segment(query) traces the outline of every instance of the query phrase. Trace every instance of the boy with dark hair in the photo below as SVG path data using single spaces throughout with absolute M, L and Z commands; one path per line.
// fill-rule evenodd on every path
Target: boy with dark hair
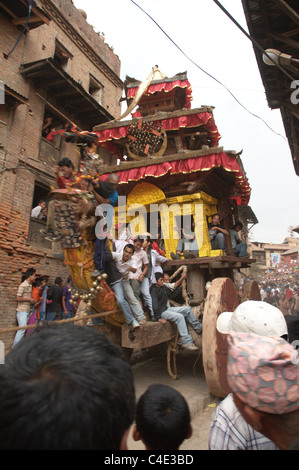
M 91 328 L 74 325 L 61 325 L 49 327 L 43 327 L 8 353 L 0 370 L 0 450 L 127 450 L 127 436 L 135 415 L 135 394 L 133 373 L 130 364 L 123 358 L 121 348 L 110 340 L 107 335 Z
M 151 385 L 138 401 L 136 409 L 136 424 L 133 431 L 133 436 L 134 440 L 142 440 L 147 450 L 178 450 L 183 441 L 191 437 L 192 433 L 192 428 L 190 422 L 190 413 L 188 405 L 182 394 L 173 388 L 167 385 L 157 383 Z
M 181 344 L 184 349 L 193 350 L 198 350 L 199 348 L 193 344 L 186 321 L 187 320 L 197 334 L 201 334 L 202 330 L 202 326 L 195 316 L 190 306 L 174 307 L 169 307 L 169 295 L 170 291 L 164 285 L 164 277 L 162 273 L 155 273 L 156 283 L 151 288 L 152 303 L 154 314 L 157 320 L 161 318 L 176 323 L 181 341 Z
M 46 202 L 43 200 L 39 200 L 38 205 L 34 207 L 31 211 L 31 217 L 33 217 L 42 220 L 46 220 L 46 212 L 45 214 L 46 208 Z

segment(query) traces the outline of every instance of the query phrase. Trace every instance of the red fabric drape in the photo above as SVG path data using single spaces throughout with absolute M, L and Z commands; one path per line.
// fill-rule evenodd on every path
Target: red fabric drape
M 163 129 L 168 130 L 177 130 L 181 128 L 197 127 L 198 126 L 203 125 L 205 129 L 210 135 L 211 139 L 213 143 L 217 144 L 221 137 L 219 133 L 212 114 L 207 112 L 186 115 L 155 121 L 155 123 L 159 124 Z M 108 129 L 99 130 L 94 132 L 97 136 L 97 142 L 100 143 L 106 142 L 112 140 L 118 140 L 126 137 L 129 128 L 131 124 L 119 127 L 112 127 Z M 85 133 L 80 133 L 83 135 Z
M 175 87 L 185 88 L 186 94 L 186 103 L 185 107 L 189 109 L 191 108 L 192 94 L 192 89 L 190 84 L 188 80 L 177 80 L 172 82 L 166 82 L 156 83 L 150 84 L 146 91 L 145 91 L 144 95 L 148 96 L 157 92 L 165 91 L 166 93 L 172 91 Z M 138 88 L 137 86 L 132 88 L 128 88 L 127 97 L 129 99 L 134 98 L 137 92 Z
M 157 178 L 166 174 L 189 173 L 200 171 L 207 171 L 216 167 L 221 167 L 226 171 L 235 173 L 235 184 L 237 195 L 242 197 L 243 204 L 248 204 L 250 196 L 251 189 L 247 181 L 242 172 L 237 160 L 224 152 L 221 153 L 181 160 L 172 161 L 170 162 L 166 161 L 162 163 L 124 170 L 117 172 L 120 179 L 120 184 L 124 184 L 133 181 L 139 181 L 144 179 L 147 177 L 153 177 Z M 104 180 L 110 175 L 108 174 L 103 174 L 100 179 Z
M 167 131 L 176 130 L 201 126 L 207 131 L 211 140 L 213 146 L 217 146 L 221 136 L 219 133 L 212 114 L 208 112 L 204 112 L 200 113 L 189 114 L 154 121 Z M 77 135 L 88 138 L 92 142 L 96 143 L 110 149 L 113 153 L 117 154 L 122 159 L 122 155 L 120 150 L 117 146 L 113 144 L 113 140 L 117 141 L 117 140 L 126 138 L 130 126 L 132 122 L 130 124 L 91 132 L 85 131 L 79 132 L 74 125 L 70 130 L 62 129 L 58 131 L 55 131 L 55 134 L 60 134 L 66 136 Z

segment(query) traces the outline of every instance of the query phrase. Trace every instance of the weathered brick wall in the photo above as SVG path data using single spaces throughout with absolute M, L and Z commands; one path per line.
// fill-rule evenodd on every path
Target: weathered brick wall
M 3 59 L 3 53 L 8 54 L 14 46 L 20 32 L 8 19 L 0 15 L 1 27 L 1 39 L 0 46 L 1 50 L 0 69 L 0 79 L 5 81 L 4 82 L 9 86 L 25 97 L 28 97 L 30 86 L 19 73 L 19 67 L 22 61 L 25 45 L 27 40 L 27 36 L 23 35 L 14 51 L 8 59 Z
M 41 131 L 45 107 L 46 91 L 36 88 L 19 73 L 20 65 L 53 56 L 56 37 L 73 56 L 68 72 L 75 81 L 82 80 L 82 85 L 88 90 L 90 73 L 104 85 L 103 107 L 116 117 L 120 114 L 119 99 L 122 93 L 122 84 L 119 78 L 120 60 L 94 31 L 70 0 L 40 0 L 36 3 L 52 17 L 49 26 L 45 25 L 30 31 L 23 37 L 7 61 L 1 58 L 0 77 L 11 89 L 28 99 L 27 104 L 13 105 L 0 105 L 0 173 L 0 340 L 5 342 L 6 351 L 10 349 L 15 332 L 1 333 L 1 329 L 16 327 L 16 293 L 23 274 L 28 267 L 34 267 L 40 275 L 50 275 L 49 283 L 53 284 L 55 277 L 59 276 L 66 280 L 69 271 L 62 260 L 54 256 L 55 248 L 49 249 L 34 245 L 28 241 L 28 235 L 35 182 L 45 182 L 50 186 L 55 184 L 53 169 L 54 165 L 40 158 Z M 9 52 L 14 45 L 20 32 L 6 17 L 0 15 L 1 40 L 0 45 L 0 57 Z M 79 159 L 78 147 L 64 141 L 62 145 L 61 156 L 68 156 L 76 164 Z M 80 41 L 78 33 L 83 36 Z
M 52 19 L 49 25 L 45 25 L 30 32 L 26 40 L 27 42 L 24 52 L 23 62 L 28 63 L 54 56 L 56 38 L 67 50 L 73 56 L 68 65 L 68 72 L 76 82 L 81 81 L 84 89 L 88 92 L 90 74 L 94 76 L 104 87 L 102 106 L 106 109 L 115 117 L 120 117 L 121 107 L 119 101 L 122 94 L 122 84 L 118 77 L 120 74 L 120 61 L 118 57 L 108 45 L 104 41 L 102 37 L 96 33 L 92 27 L 75 7 L 70 0 L 54 0 L 50 1 L 42 0 L 40 5 L 47 13 L 51 15 Z M 76 33 L 81 35 L 81 41 L 76 41 Z

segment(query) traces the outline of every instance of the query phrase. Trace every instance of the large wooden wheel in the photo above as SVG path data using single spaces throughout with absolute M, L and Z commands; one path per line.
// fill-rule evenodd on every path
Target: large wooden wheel
M 239 304 L 238 293 L 234 283 L 228 278 L 215 278 L 212 282 L 208 290 L 208 294 L 206 299 L 203 318 L 202 349 L 203 363 L 207 384 L 212 394 L 219 397 L 225 397 L 229 392 L 229 388 L 226 375 L 227 367 L 227 336 L 220 333 L 216 330 L 216 322 L 219 315 L 225 311 L 234 311 Z
M 260 289 L 259 288 L 258 283 L 254 280 L 250 280 L 252 281 L 245 281 L 242 287 L 241 303 L 248 300 L 252 300 L 261 301 Z

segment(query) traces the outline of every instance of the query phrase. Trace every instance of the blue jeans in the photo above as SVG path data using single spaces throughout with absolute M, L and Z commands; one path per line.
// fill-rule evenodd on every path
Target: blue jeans
M 72 310 L 68 310 L 68 315 L 67 317 L 64 311 L 62 311 L 62 319 L 74 318 L 73 317 L 73 312 Z
M 225 251 L 226 251 L 226 247 L 224 234 L 220 232 L 219 231 L 213 241 L 212 239 L 211 245 L 213 250 L 215 249 L 219 249 Z
M 152 298 L 150 292 L 150 279 L 145 277 L 142 281 L 140 289 L 143 297 L 144 304 L 147 305 L 150 310 L 151 316 L 154 316 L 154 313 L 152 305 Z
M 182 344 L 192 343 L 192 339 L 189 333 L 187 325 L 186 320 L 187 319 L 196 332 L 199 333 L 202 331 L 202 326 L 200 322 L 196 318 L 191 308 L 186 306 L 187 307 L 171 307 L 166 310 L 161 314 L 161 318 L 171 321 L 176 323 L 180 337 L 182 338 Z
M 51 312 L 51 311 L 46 313 L 46 320 L 49 321 L 53 321 L 58 320 L 59 314 L 59 312 Z
M 146 318 L 144 314 L 143 310 L 137 298 L 136 298 L 132 288 L 129 280 L 124 280 L 123 282 L 125 297 L 134 315 L 138 321 L 141 320 L 145 320 Z
M 102 239 L 101 238 L 97 238 L 95 244 L 95 249 L 94 256 L 95 266 L 98 271 L 104 271 L 105 267 L 105 252 L 104 247 L 105 249 L 106 238 Z
M 18 324 L 20 327 L 23 326 L 27 326 L 27 325 L 29 318 L 29 312 L 21 311 L 23 312 L 17 312 L 17 318 Z M 13 347 L 24 337 L 26 330 L 18 330 L 16 333 L 12 347 Z
M 239 257 L 245 257 L 247 253 L 247 244 L 243 242 L 242 242 L 238 244 L 233 248 L 233 251 L 234 253 L 239 255 Z
M 119 306 L 123 311 L 125 318 L 127 324 L 129 324 L 135 319 L 133 315 L 130 307 L 125 297 L 124 289 L 123 284 L 123 280 L 121 280 L 115 283 L 116 284 L 111 285 L 111 289 L 112 289 L 115 295 L 116 301 Z

